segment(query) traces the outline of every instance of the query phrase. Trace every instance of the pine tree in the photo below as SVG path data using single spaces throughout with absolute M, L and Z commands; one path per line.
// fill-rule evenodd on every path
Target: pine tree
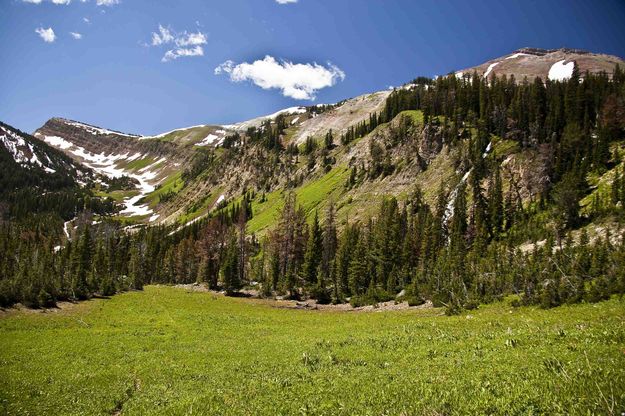
M 236 234 L 233 233 L 228 243 L 228 247 L 225 256 L 222 267 L 223 287 L 227 294 L 231 295 L 240 290 L 242 283 L 239 279 L 239 252 Z
M 322 250 L 322 231 L 319 223 L 317 210 L 315 212 L 313 222 L 309 227 L 307 244 L 303 267 L 303 272 L 304 278 L 307 284 L 312 285 L 317 284 L 318 269 L 321 262 Z

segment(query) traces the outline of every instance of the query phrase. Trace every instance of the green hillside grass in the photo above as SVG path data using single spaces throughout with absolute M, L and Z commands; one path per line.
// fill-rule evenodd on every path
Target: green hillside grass
M 177 172 L 170 176 L 164 181 L 151 193 L 146 196 L 145 200 L 152 209 L 158 204 L 160 200 L 160 196 L 164 195 L 170 192 L 176 193 L 184 188 L 184 181 L 182 178 L 182 172 Z
M 565 306 L 551 310 L 509 307 L 506 302 L 485 306 L 467 315 L 447 317 L 439 309 L 359 313 L 306 311 L 276 308 L 267 302 L 232 298 L 165 287 L 148 287 L 142 292 L 133 292 L 74 305 L 66 310 L 51 313 L 13 312 L 0 317 L 0 413 L 15 415 L 38 414 L 140 415 L 159 414 L 345 414 L 610 414 L 621 414 L 625 400 L 625 302 L 615 299 L 594 305 Z
M 321 177 L 313 180 L 294 190 L 297 197 L 298 204 L 303 207 L 309 217 L 312 215 L 317 208 L 321 217 L 325 207 L 325 203 L 331 199 L 337 202 L 340 197 L 345 191 L 344 187 L 345 183 L 349 177 L 350 171 L 348 167 L 344 166 L 337 166 Z M 274 224 L 274 221 L 278 218 L 280 209 L 284 206 L 284 191 L 275 191 L 265 195 L 266 202 L 254 201 L 252 207 L 254 214 L 253 218 L 248 222 L 248 232 L 253 233 L 257 233 L 262 232 Z

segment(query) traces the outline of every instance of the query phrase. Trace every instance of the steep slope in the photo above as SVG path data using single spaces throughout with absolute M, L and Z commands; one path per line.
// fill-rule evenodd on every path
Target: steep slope
M 91 170 L 80 164 L 76 163 L 61 152 L 51 147 L 39 140 L 4 123 L 0 122 L 0 152 L 5 161 L 11 160 L 16 164 L 19 171 L 30 172 L 32 175 L 45 177 L 44 173 L 50 175 L 55 174 L 66 177 L 74 182 L 87 179 L 92 175 Z
M 336 203 L 340 221 L 367 216 L 385 194 L 405 198 L 416 184 L 421 185 L 426 202 L 433 206 L 439 188 L 453 189 L 468 177 L 468 147 L 454 143 L 458 140 L 450 135 L 448 121 L 442 116 L 425 120 L 422 111 L 400 111 L 388 116 L 390 98 L 402 95 L 386 90 L 363 95 L 334 104 L 287 108 L 272 114 L 229 125 L 206 124 L 177 129 L 154 136 L 143 136 L 121 133 L 61 118 L 51 119 L 34 134 L 85 165 L 110 178 L 129 177 L 134 185 L 105 194 L 115 198 L 124 205 L 120 215 L 142 222 L 184 224 L 196 221 L 221 205 L 237 203 L 244 192 L 252 191 L 254 217 L 249 224 L 252 231 L 264 232 L 272 223 L 288 190 L 295 190 L 308 213 L 323 207 L 324 201 L 331 199 Z M 484 79 L 493 76 L 512 75 L 517 79 L 540 77 L 544 79 L 563 80 L 568 78 L 576 64 L 580 73 L 611 73 L 617 64 L 625 64 L 621 58 L 571 49 L 548 50 L 533 48 L 523 48 L 505 56 L 456 73 L 468 76 L 475 71 Z M 549 186 L 546 171 L 549 149 L 544 145 L 534 147 L 518 146 L 511 132 L 509 137 L 489 136 L 494 155 L 484 154 L 485 158 L 496 158 L 501 165 L 505 186 L 513 186 L 520 202 L 532 201 Z M 400 88 L 395 92 L 414 97 L 410 90 L 426 91 L 429 86 L 416 83 Z M 473 136 L 476 129 L 461 125 L 455 133 L 460 139 Z M 328 147 L 323 140 L 332 131 L 333 143 Z M 342 143 L 343 136 L 353 134 L 357 135 Z M 406 106 L 404 102 L 402 108 L 416 108 L 416 102 Z M 369 129 L 372 116 L 379 120 Z
M 120 213 L 125 216 L 156 220 L 153 209 L 142 200 L 156 190 L 159 185 L 180 171 L 193 153 L 183 146 L 158 138 L 149 138 L 117 132 L 61 118 L 53 118 L 33 134 L 50 145 L 60 149 L 77 161 L 110 179 L 128 178 L 134 185 L 126 186 L 114 195 L 124 206 Z
M 582 75 L 587 71 L 591 73 L 605 72 L 611 74 L 617 64 L 625 68 L 625 61 L 618 57 L 610 55 L 593 53 L 582 50 L 565 48 L 557 49 L 522 48 L 508 55 L 493 59 L 479 65 L 461 70 L 456 72 L 456 76 L 469 75 L 476 71 L 479 76 L 488 77 L 493 75 L 500 76 L 504 75 L 508 77 L 512 76 L 519 81 L 526 77 L 530 81 L 537 77 L 553 80 L 561 80 L 570 78 L 575 63 Z
M 97 180 L 97 175 L 89 168 L 76 162 L 60 151 L 35 138 L 8 125 L 0 122 L 0 223 L 4 216 L 19 220 L 38 214 L 53 214 L 53 220 L 67 219 L 73 218 L 77 211 L 84 208 L 104 212 L 104 206 L 95 200 L 85 203 L 83 187 Z M 41 215 L 39 219 L 31 218 L 35 221 L 41 221 L 43 229 L 48 227 L 46 217 Z

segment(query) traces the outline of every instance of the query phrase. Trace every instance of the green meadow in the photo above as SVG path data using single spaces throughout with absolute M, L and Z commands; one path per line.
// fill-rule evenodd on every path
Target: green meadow
M 53 312 L 10 311 L 0 314 L 0 413 L 11 415 L 43 415 L 256 414 L 279 415 L 308 414 L 370 415 L 537 414 L 621 414 L 625 409 L 625 300 L 616 298 L 601 303 L 564 306 L 549 310 L 509 307 L 509 301 L 488 305 L 460 316 L 446 317 L 440 309 L 369 312 L 321 311 L 288 309 L 275 302 L 235 298 L 168 287 L 150 286 L 144 290 L 72 305 Z

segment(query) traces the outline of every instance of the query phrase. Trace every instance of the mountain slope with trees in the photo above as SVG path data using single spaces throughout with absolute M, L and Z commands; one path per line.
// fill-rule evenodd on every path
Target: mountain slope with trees
M 3 234 L 3 247 L 22 247 L 23 255 L 2 257 L 2 304 L 25 302 L 33 306 L 141 287 L 147 283 L 203 283 L 231 294 L 251 283 L 267 296 L 312 297 L 321 303 L 349 301 L 356 306 L 402 297 L 414 305 L 429 299 L 452 314 L 515 293 L 517 302 L 551 307 L 566 303 L 600 300 L 625 290 L 625 242 L 622 231 L 625 185 L 625 74 L 617 65 L 612 73 L 582 73 L 575 64 L 567 80 L 526 79 L 474 73 L 429 79 L 422 78 L 386 94 L 383 106 L 376 100 L 358 100 L 376 108 L 354 124 L 297 142 L 295 135 L 302 124 L 339 111 L 346 103 L 281 113 L 242 130 L 233 130 L 212 146 L 129 137 L 119 138 L 128 146 L 149 146 L 169 150 L 187 162 L 174 185 L 153 206 L 178 218 L 156 226 L 131 228 L 114 215 L 89 213 L 55 255 L 50 250 L 58 241 L 23 243 L 22 230 L 9 223 Z M 56 270 L 44 286 L 40 276 L 30 273 L 34 270 Z M 97 131 L 89 140 L 95 144 L 98 134 L 111 135 Z

